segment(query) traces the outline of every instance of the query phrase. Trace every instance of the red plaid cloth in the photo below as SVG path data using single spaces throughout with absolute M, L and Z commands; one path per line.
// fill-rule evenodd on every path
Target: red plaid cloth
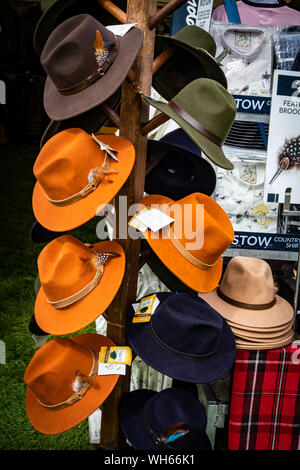
M 243 350 L 237 350 L 236 360 L 234 369 L 229 420 L 228 450 L 300 450 L 300 344 L 293 343 L 288 346 L 272 350 L 253 351 Z

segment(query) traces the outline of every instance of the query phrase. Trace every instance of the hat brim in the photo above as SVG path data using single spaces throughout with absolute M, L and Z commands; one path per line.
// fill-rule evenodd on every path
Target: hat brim
M 217 286 L 220 280 L 222 273 L 223 261 L 221 256 L 214 266 L 208 270 L 202 270 L 195 266 L 182 255 L 178 251 L 170 240 L 162 237 L 161 231 L 156 233 L 155 237 L 151 237 L 152 233 L 149 229 L 143 235 L 152 249 L 169 270 L 181 281 L 193 290 L 197 292 L 210 292 Z M 149 195 L 142 199 L 139 204 L 145 206 L 175 203 L 176 201 L 161 195 Z M 215 215 L 220 225 L 225 225 L 229 222 L 225 219 L 223 210 L 220 207 L 220 212 Z M 205 204 L 210 204 L 210 198 L 206 196 Z M 138 207 L 137 211 L 141 209 Z
M 133 306 L 127 316 L 126 328 L 128 340 L 131 346 L 139 357 L 154 369 L 174 379 L 195 383 L 207 383 L 212 382 L 224 376 L 231 368 L 235 360 L 236 350 L 234 337 L 230 328 L 224 320 L 223 325 L 223 329 L 218 346 L 214 353 L 209 356 L 192 361 L 183 357 L 179 357 L 164 349 L 156 342 L 151 334 L 151 323 L 132 323 L 134 312 Z M 160 299 L 159 293 L 157 293 L 158 299 Z M 177 295 L 171 293 L 168 295 Z M 164 298 L 168 297 L 165 294 Z
M 260 330 L 256 331 L 249 331 L 245 329 L 241 329 L 233 327 L 231 323 L 228 323 L 232 330 L 235 336 L 242 340 L 244 339 L 248 341 L 262 342 L 272 341 L 276 341 L 280 339 L 284 335 L 290 332 L 293 326 L 293 322 L 289 322 L 287 326 L 284 326 L 280 329 L 273 331 L 264 332 Z
M 189 124 L 174 111 L 169 107 L 168 103 L 161 102 L 153 99 L 147 96 L 143 95 L 143 97 L 146 102 L 174 120 L 188 135 L 193 141 L 205 154 L 210 160 L 218 166 L 222 168 L 230 170 L 234 168 L 232 163 L 226 157 L 223 151 L 221 146 L 219 146 L 210 140 L 202 134 Z
M 245 327 L 265 328 L 270 327 L 279 327 L 285 325 L 293 320 L 294 315 L 294 311 L 291 305 L 286 300 L 275 294 L 276 302 L 274 306 L 265 310 L 249 310 L 233 306 L 220 298 L 215 290 L 206 294 L 200 293 L 198 295 L 216 310 L 224 318 L 230 323 L 231 321 L 238 325 L 242 325 Z
M 103 403 L 113 390 L 118 380 L 119 375 L 97 376 L 94 381 L 95 386 L 90 388 L 81 399 L 72 405 L 60 410 L 53 411 L 46 408 L 41 405 L 32 391 L 27 386 L 25 405 L 28 417 L 33 427 L 42 433 L 50 435 L 62 433 L 72 428 L 80 423 L 93 413 Z M 104 346 L 110 347 L 115 345 L 111 340 L 102 335 L 89 333 L 76 336 L 72 338 L 72 341 L 91 348 L 98 355 L 101 347 Z
M 158 56 L 165 46 L 179 48 L 187 52 L 187 60 L 188 58 L 188 53 L 195 57 L 204 68 L 206 75 L 204 76 L 200 73 L 197 78 L 207 78 L 212 79 L 220 83 L 223 87 L 227 89 L 227 80 L 223 71 L 218 63 L 213 56 L 208 53 L 204 48 L 195 48 L 186 43 L 179 40 L 173 37 L 157 35 L 155 41 L 155 56 Z M 173 98 L 176 93 L 171 93 L 171 83 L 167 80 L 162 68 L 154 74 L 152 86 L 162 97 L 168 101 Z
M 56 0 L 43 14 L 37 24 L 34 34 L 33 42 L 36 53 L 40 56 L 48 38 L 52 31 L 63 21 L 69 7 L 73 7 L 73 11 L 70 11 L 69 17 L 84 13 L 97 18 L 104 25 L 111 25 L 119 22 L 96 2 L 87 2 L 83 0 Z M 126 3 L 124 0 L 123 5 L 119 6 L 122 10 Z M 75 3 L 75 12 L 73 6 Z M 79 4 L 81 8 L 77 8 Z
M 109 120 L 106 115 L 102 110 L 100 105 L 88 111 L 73 118 L 61 121 L 51 121 L 44 132 L 40 142 L 40 148 L 52 137 L 56 134 L 64 130 L 71 128 L 79 128 L 89 133 L 94 133 Z M 115 109 L 119 105 L 121 98 L 121 87 L 106 103 L 110 108 Z
M 119 49 L 114 61 L 105 74 L 100 78 L 86 88 L 72 95 L 62 95 L 56 88 L 49 75 L 47 76 L 44 91 L 44 103 L 45 111 L 52 120 L 58 121 L 71 118 L 87 111 L 102 103 L 106 102 L 116 91 L 121 86 L 125 79 L 135 60 L 142 43 L 144 34 L 142 30 L 134 27 L 124 37 L 118 37 L 119 41 Z
M 265 350 L 281 348 L 281 347 L 286 346 L 292 342 L 295 336 L 293 332 L 292 332 L 279 341 L 275 342 L 261 343 L 256 343 L 239 340 L 236 340 L 236 349 L 257 350 Z
M 127 139 L 112 135 L 100 135 L 99 138 L 102 142 L 109 145 L 113 148 L 118 151 L 118 162 L 111 158 L 111 169 L 116 170 L 118 173 L 111 175 L 112 183 L 101 182 L 96 189 L 85 197 L 75 203 L 65 206 L 60 207 L 53 204 L 49 201 L 41 185 L 37 182 L 34 188 L 32 200 L 33 211 L 36 218 L 41 225 L 49 230 L 57 232 L 63 232 L 71 230 L 80 226 L 96 216 L 116 195 L 125 183 L 131 172 L 135 161 L 135 150 L 133 145 Z
M 151 155 L 157 151 L 163 149 L 173 152 L 182 157 L 183 163 L 184 161 L 187 165 L 190 160 L 195 168 L 197 176 L 203 180 L 203 185 L 199 180 L 199 185 L 195 188 L 195 184 L 190 181 L 186 182 L 185 188 L 182 187 L 174 188 L 174 194 L 176 191 L 176 197 L 180 199 L 194 192 L 198 192 L 203 193 L 209 196 L 214 192 L 216 184 L 216 174 L 213 168 L 209 162 L 200 156 L 186 150 L 180 147 L 159 141 L 149 140 L 148 143 L 149 150 L 147 155 Z M 152 194 L 151 187 L 151 172 L 146 176 L 145 183 L 145 190 L 148 194 Z M 169 197 L 173 197 L 173 195 L 162 192 L 162 195 L 165 195 Z M 167 191 L 167 184 L 166 187 L 161 187 L 162 191 Z M 191 192 L 191 186 L 195 189 Z M 154 170 L 158 168 L 155 166 Z
M 145 389 L 136 390 L 121 397 L 118 410 L 120 423 L 122 429 L 127 439 L 136 450 L 154 450 L 163 451 L 164 449 L 160 446 L 154 443 L 143 425 L 141 417 L 141 410 L 146 403 L 158 393 L 154 391 Z M 197 450 L 212 450 L 210 442 L 206 434 L 204 433 L 202 438 L 199 439 L 199 445 Z M 180 449 L 174 447 L 175 451 Z
M 94 321 L 109 307 L 120 287 L 124 276 L 125 268 L 125 254 L 123 249 L 116 241 L 105 241 L 94 244 L 94 248 L 98 253 L 105 252 L 115 252 L 121 256 L 115 258 L 111 258 L 104 267 L 104 272 L 97 286 L 87 295 L 70 306 L 60 309 L 53 307 L 48 301 L 42 286 L 37 294 L 34 313 L 37 324 L 43 330 L 53 335 L 63 335 L 75 332 L 85 327 Z

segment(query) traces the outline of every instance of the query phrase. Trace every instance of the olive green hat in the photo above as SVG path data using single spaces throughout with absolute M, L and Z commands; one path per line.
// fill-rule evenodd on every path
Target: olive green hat
M 227 89 L 227 81 L 223 71 L 215 58 L 216 48 L 216 44 L 214 38 L 207 32 L 203 29 L 197 26 L 190 25 L 183 28 L 173 36 L 156 36 L 154 57 L 157 57 L 165 48 L 170 47 L 175 48 L 174 55 L 154 74 L 152 86 L 163 98 L 169 101 L 172 98 L 185 86 L 192 81 L 199 78 L 209 78 L 215 80 Z
M 192 82 L 182 89 L 169 103 L 158 101 L 143 95 L 145 101 L 175 121 L 189 136 L 211 161 L 220 167 L 230 170 L 233 169 L 233 165 L 226 157 L 223 151 L 222 146 L 229 132 L 235 118 L 236 112 L 236 104 L 234 98 L 224 87 L 214 80 L 204 78 L 200 78 Z

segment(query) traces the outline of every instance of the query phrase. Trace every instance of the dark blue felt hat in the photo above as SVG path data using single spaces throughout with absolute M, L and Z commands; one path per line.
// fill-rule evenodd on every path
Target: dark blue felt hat
M 30 237 L 33 242 L 38 243 L 42 243 L 47 242 L 59 237 L 60 236 L 64 234 L 61 232 L 56 232 L 49 230 L 44 227 L 37 221 L 35 221 L 32 226 L 30 232 Z
M 205 410 L 198 398 L 193 394 L 181 389 L 169 388 L 158 392 L 143 389 L 134 391 L 122 396 L 119 405 L 119 418 L 122 429 L 128 440 L 135 449 L 140 450 L 173 450 L 177 451 L 190 450 L 212 450 L 210 442 L 205 432 L 207 421 Z M 169 433 L 172 437 L 168 438 Z
M 151 157 L 155 158 L 156 153 L 162 151 L 166 152 L 157 164 L 147 175 L 145 181 L 145 191 L 149 194 L 160 194 L 171 198 L 177 200 L 195 192 L 200 192 L 209 196 L 213 193 L 216 183 L 216 175 L 212 166 L 208 161 L 201 157 L 201 151 L 185 132 L 181 129 L 177 129 L 165 135 L 160 141 L 148 140 L 147 156 L 147 160 L 150 165 Z
M 170 293 L 156 293 L 160 302 L 149 322 L 139 323 L 132 323 L 134 312 L 133 306 L 128 314 L 126 323 L 128 341 L 133 349 L 140 358 L 154 369 L 170 377 L 187 382 L 200 383 L 207 383 L 212 382 L 224 376 L 231 368 L 235 360 L 236 350 L 234 335 L 226 322 L 218 312 L 196 295 L 185 293 L 178 294 Z

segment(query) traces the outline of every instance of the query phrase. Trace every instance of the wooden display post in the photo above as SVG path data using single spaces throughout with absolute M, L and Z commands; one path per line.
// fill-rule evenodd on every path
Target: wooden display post
M 147 133 L 170 118 L 160 115 L 155 119 L 148 122 L 149 116 L 149 105 L 142 100 L 141 92 L 149 96 L 151 91 L 155 34 L 155 28 L 157 24 L 181 6 L 187 0 L 172 0 L 157 13 L 157 0 L 127 0 L 127 15 L 109 0 L 97 0 L 100 5 L 123 23 L 137 23 L 137 27 L 144 31 L 144 40 L 134 65 L 127 80 L 123 83 L 120 118 L 116 113 L 106 108 L 106 113 L 113 123 L 119 127 L 121 136 L 131 141 L 135 148 L 136 154 L 136 161 L 132 172 L 127 182 L 115 199 L 116 219 L 118 221 L 119 207 L 118 209 L 119 195 L 127 196 L 127 209 L 143 197 L 146 166 L 147 144 Z M 116 228 L 117 240 L 123 246 L 126 256 L 126 268 L 123 283 L 117 295 L 107 311 L 107 336 L 118 345 L 126 345 L 125 321 L 127 312 L 131 305 L 136 299 L 137 279 L 140 262 L 140 240 L 133 240 L 127 237 L 122 239 L 118 225 Z M 115 388 L 102 407 L 102 419 L 100 441 L 100 448 L 113 450 L 125 447 L 126 440 L 119 427 L 118 412 L 118 404 L 122 395 L 129 391 L 130 377 L 130 368 L 127 368 L 127 376 L 121 376 Z

